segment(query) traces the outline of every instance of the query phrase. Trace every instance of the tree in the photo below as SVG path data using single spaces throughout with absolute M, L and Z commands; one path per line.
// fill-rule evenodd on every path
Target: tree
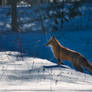
M 13 30 L 17 30 L 17 15 L 16 6 L 16 2 L 17 4 L 16 0 L 13 0 L 12 3 L 12 28 Z
M 11 23 L 12 29 L 16 31 L 17 29 L 17 10 L 16 9 L 17 5 L 17 1 L 19 0 L 9 0 L 9 4 L 11 5 L 11 10 L 12 22 Z
M 53 28 L 54 30 L 58 30 L 58 25 L 62 25 L 60 27 L 62 30 L 64 22 L 67 22 L 73 18 L 77 16 L 81 16 L 82 14 L 79 8 L 81 7 L 82 3 L 81 1 L 72 2 L 67 4 L 68 3 L 64 2 L 64 0 L 61 2 L 56 2 L 56 0 L 54 0 L 53 4 L 49 5 L 49 8 L 47 10 L 47 16 L 49 17 L 53 17 L 54 23 Z M 52 12 L 52 13 L 49 12 L 53 11 Z M 58 20 L 59 18 L 60 22 Z
M 7 0 L 2 0 L 2 5 L 6 5 L 7 4 Z
M 2 0 L 0 0 L 0 5 L 2 5 Z

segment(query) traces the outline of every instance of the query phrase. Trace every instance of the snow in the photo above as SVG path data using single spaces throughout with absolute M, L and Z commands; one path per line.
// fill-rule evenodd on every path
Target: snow
M 38 91 L 47 92 L 60 92 L 62 89 L 62 92 L 74 92 L 75 90 L 79 92 L 81 91 L 85 91 L 90 92 L 92 89 L 92 77 L 90 75 L 78 72 L 72 69 L 65 65 L 61 66 L 57 66 L 56 64 L 52 63 L 49 61 L 45 59 L 36 58 L 28 57 L 24 58 L 23 62 L 22 60 L 21 62 L 21 57 L 18 61 L 16 60 L 17 58 L 13 56 L 10 56 L 10 53 L 13 55 L 18 54 L 20 53 L 10 52 L 2 52 L 1 51 L 0 55 L 2 55 L 4 59 L 3 61 L 1 57 L 0 64 L 0 66 L 3 68 L 0 68 L 0 91 L 3 92 L 25 92 L 29 91 L 34 92 Z M 2 79 L 1 77 L 2 75 Z
M 21 61 L 21 57 L 18 61 L 16 60 L 17 58 L 13 56 L 10 56 L 10 53 L 13 55 L 18 54 L 20 53 L 11 52 L 7 52 L 6 51 L 6 55 L 5 52 L 1 52 L 0 55 L 2 55 L 4 58 L 4 60 L 1 60 L 3 58 L 0 58 L 0 65 L 3 68 L 0 68 L 0 91 L 3 92 L 25 92 L 30 91 L 34 92 L 38 91 L 47 92 L 60 92 L 62 89 L 62 92 L 72 92 L 76 91 L 80 92 L 81 91 L 85 91 L 89 92 L 92 91 L 92 77 L 90 75 L 78 72 L 65 65 L 59 66 L 57 66 L 57 64 L 51 62 L 45 59 L 35 58 L 29 57 L 25 57 L 23 61 Z M 10 59 L 10 60 L 8 59 L 9 57 Z M 2 79 L 1 77 L 2 75 Z
M 0 10 L 2 17 L 0 17 L 0 33 L 3 30 L 8 33 L 1 33 L 0 36 L 0 84 L 0 92 L 48 92 L 91 92 L 92 90 L 92 77 L 84 68 L 84 73 L 79 72 L 75 70 L 71 63 L 67 62 L 68 61 L 63 61 L 65 65 L 57 66 L 57 61 L 54 56 L 50 48 L 45 46 L 45 45 L 50 37 L 51 33 L 42 33 L 39 26 L 40 24 L 39 22 L 33 23 L 31 23 L 23 25 L 23 31 L 26 31 L 26 29 L 31 30 L 31 28 L 35 31 L 27 32 L 23 33 L 11 32 L 10 22 L 11 19 L 10 16 L 3 15 L 8 13 L 7 8 L 4 8 L 0 7 Z M 81 17 L 78 17 L 63 25 L 66 26 L 61 32 L 60 30 L 57 32 L 53 32 L 53 35 L 59 40 L 62 45 L 76 51 L 81 53 L 82 54 L 88 59 L 91 64 L 92 62 L 92 37 L 92 33 L 91 29 L 86 29 L 84 30 L 80 28 L 80 30 L 78 29 L 74 30 L 74 28 L 78 26 L 74 25 L 71 29 L 70 26 L 77 21 L 77 22 L 80 27 L 80 21 Z M 22 18 L 23 21 L 29 20 L 29 17 L 21 14 L 20 16 L 25 17 L 24 19 Z M 92 21 L 91 23 L 92 18 L 88 23 L 90 27 L 92 23 Z M 47 24 L 46 25 L 52 20 L 46 20 Z M 87 22 L 83 22 L 82 26 L 83 25 L 85 26 Z M 39 16 L 33 16 L 36 14 L 33 14 L 32 18 L 37 17 Z M 10 32 L 7 32 L 8 29 Z M 21 7 L 19 10 L 21 11 Z M 31 13 L 33 12 L 31 11 L 29 12 Z

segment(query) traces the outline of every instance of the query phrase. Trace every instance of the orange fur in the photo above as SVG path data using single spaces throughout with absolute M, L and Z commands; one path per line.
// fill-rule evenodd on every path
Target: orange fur
M 51 47 L 55 56 L 58 61 L 58 65 L 63 64 L 62 60 L 66 60 L 72 62 L 72 63 L 77 70 L 81 72 L 83 72 L 82 66 L 84 66 L 92 75 L 92 64 L 90 64 L 86 58 L 84 56 L 77 52 L 73 50 L 69 50 L 71 49 L 65 47 L 60 44 L 58 40 L 55 40 L 57 39 L 52 36 L 46 45 L 47 46 L 51 45 Z

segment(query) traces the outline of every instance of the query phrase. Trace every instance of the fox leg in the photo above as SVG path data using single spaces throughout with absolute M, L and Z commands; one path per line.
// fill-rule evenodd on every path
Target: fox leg
M 58 59 L 58 65 L 62 64 L 63 66 L 64 64 L 61 59 L 58 58 L 57 61 Z
M 76 70 L 82 72 L 83 72 L 83 70 L 81 66 L 79 65 L 73 64 Z

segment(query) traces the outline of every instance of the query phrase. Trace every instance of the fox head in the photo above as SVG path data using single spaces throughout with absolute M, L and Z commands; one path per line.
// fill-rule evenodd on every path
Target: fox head
M 53 46 L 54 45 L 56 40 L 54 36 L 51 36 L 50 39 L 49 39 L 47 44 L 45 45 L 48 46 Z

